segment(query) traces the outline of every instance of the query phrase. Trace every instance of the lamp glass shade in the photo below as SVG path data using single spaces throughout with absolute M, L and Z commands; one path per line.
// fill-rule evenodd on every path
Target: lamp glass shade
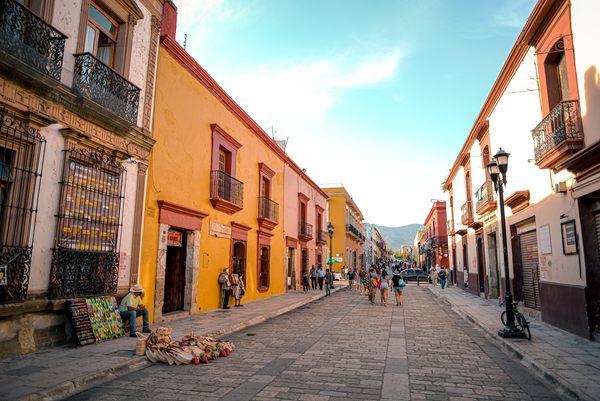
M 328 231 L 330 235 L 332 235 L 334 231 L 334 226 L 329 223 L 328 226 Z
M 497 161 L 493 159 L 486 165 L 486 169 L 491 178 L 493 174 L 497 176 L 499 173 L 499 169 Z
M 499 171 L 503 174 L 507 173 L 508 163 L 508 158 L 510 154 L 506 152 L 501 148 L 500 148 L 498 152 L 494 155 L 494 158 L 497 162 L 499 169 Z

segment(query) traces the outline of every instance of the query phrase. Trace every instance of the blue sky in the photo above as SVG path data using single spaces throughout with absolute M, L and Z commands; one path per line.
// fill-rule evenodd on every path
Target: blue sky
M 183 45 L 183 36 L 187 33 L 187 50 L 258 124 L 264 127 L 273 126 L 278 140 L 289 138 L 287 152 L 318 184 L 343 183 L 369 222 L 393 227 L 413 223 L 423 223 L 431 206 L 430 199 L 445 199 L 441 186 L 515 41 L 535 4 L 535 0 L 372 0 L 368 1 L 342 0 L 175 0 L 178 10 L 177 41 Z

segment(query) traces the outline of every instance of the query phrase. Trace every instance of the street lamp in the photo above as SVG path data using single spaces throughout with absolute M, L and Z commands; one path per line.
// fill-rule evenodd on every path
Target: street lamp
M 330 274 L 334 275 L 333 274 L 332 267 L 332 250 L 333 246 L 332 242 L 332 238 L 334 230 L 334 226 L 329 222 L 327 227 L 329 235 L 330 243 L 330 249 L 329 268 Z
M 512 294 L 510 290 L 509 263 L 508 257 L 506 229 L 504 207 L 504 203 L 503 186 L 507 183 L 506 174 L 508 166 L 508 160 L 509 154 L 500 148 L 500 149 L 493 158 L 486 166 L 487 172 L 494 184 L 494 188 L 498 192 L 500 203 L 500 210 L 502 230 L 502 238 L 504 259 L 505 271 L 505 283 L 506 287 L 505 302 L 507 318 L 505 327 L 497 333 L 504 338 L 525 338 L 525 334 L 515 326 L 513 300 Z

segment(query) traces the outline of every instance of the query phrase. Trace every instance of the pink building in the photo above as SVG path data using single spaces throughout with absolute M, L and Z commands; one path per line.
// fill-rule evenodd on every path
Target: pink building
M 326 247 L 327 239 L 327 219 L 326 212 L 328 196 L 311 178 L 289 158 L 285 167 L 284 219 L 285 253 L 285 266 L 287 278 L 287 291 L 301 289 L 301 283 L 300 279 L 303 271 L 310 271 L 311 267 L 325 266 L 325 262 L 328 256 Z

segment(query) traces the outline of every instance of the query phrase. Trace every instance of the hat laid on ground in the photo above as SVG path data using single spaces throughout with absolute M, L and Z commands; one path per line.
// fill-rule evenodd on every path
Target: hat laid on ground
M 130 292 L 134 292 L 135 293 L 140 292 L 144 292 L 144 291 L 143 287 L 139 284 L 137 284 L 130 288 Z

